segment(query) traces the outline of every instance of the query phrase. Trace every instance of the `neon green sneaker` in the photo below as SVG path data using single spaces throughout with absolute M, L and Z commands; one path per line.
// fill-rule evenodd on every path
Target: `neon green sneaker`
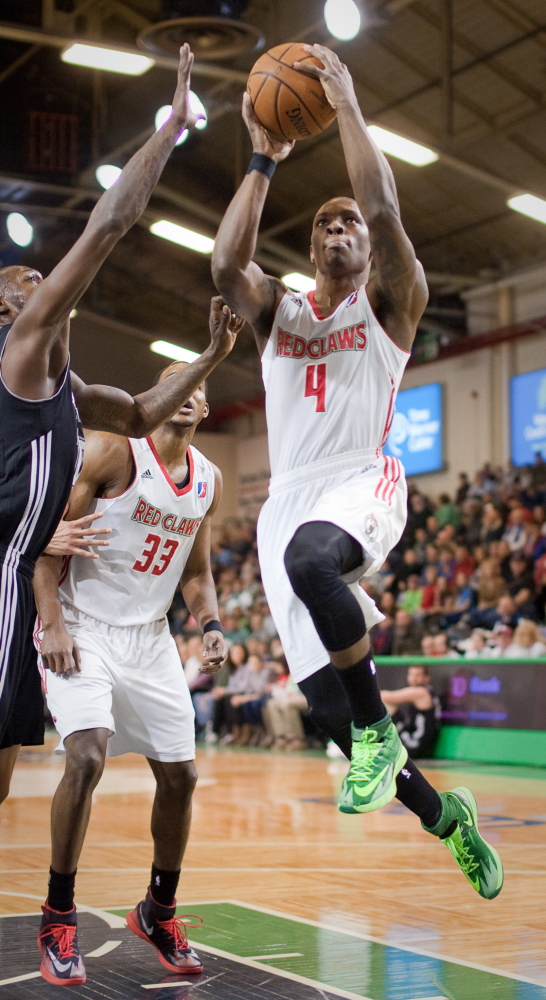
M 396 791 L 396 776 L 406 762 L 408 755 L 389 714 L 382 721 L 364 729 L 358 729 L 352 724 L 352 748 L 350 769 L 343 782 L 338 801 L 339 811 L 346 813 L 361 813 L 374 811 L 389 803 L 394 798 Z
M 423 827 L 429 832 L 439 836 L 450 850 L 457 863 L 472 886 L 483 898 L 492 899 L 499 894 L 503 885 L 504 876 L 502 863 L 496 850 L 483 839 L 478 830 L 478 814 L 477 805 L 473 795 L 467 788 L 461 787 L 441 794 L 442 812 L 439 822 L 432 828 Z

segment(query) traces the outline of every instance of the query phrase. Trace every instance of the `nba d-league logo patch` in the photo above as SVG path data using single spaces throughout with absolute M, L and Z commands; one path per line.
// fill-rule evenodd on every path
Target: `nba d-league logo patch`
M 198 492 L 197 494 L 198 498 L 205 498 L 207 495 L 207 482 L 198 482 Z

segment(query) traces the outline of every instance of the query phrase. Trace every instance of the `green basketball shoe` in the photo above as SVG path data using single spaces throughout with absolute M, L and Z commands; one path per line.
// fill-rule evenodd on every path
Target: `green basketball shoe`
M 346 813 L 361 813 L 374 811 L 389 803 L 394 798 L 396 791 L 396 776 L 406 762 L 408 754 L 389 715 L 382 720 L 364 729 L 358 729 L 352 724 L 352 748 L 350 769 L 343 782 L 338 801 L 339 811 Z
M 502 862 L 496 850 L 483 839 L 478 830 L 478 812 L 476 802 L 471 792 L 467 788 L 461 787 L 441 794 L 442 812 L 439 822 L 432 828 L 423 827 L 428 831 L 440 837 L 449 849 L 467 879 L 473 887 L 483 898 L 493 899 L 500 893 L 504 878 Z

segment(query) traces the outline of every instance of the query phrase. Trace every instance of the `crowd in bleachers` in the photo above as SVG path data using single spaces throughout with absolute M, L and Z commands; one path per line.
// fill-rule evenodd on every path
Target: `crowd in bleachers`
M 546 464 L 539 455 L 533 467 L 505 471 L 486 464 L 471 480 L 462 472 L 454 497 L 443 493 L 435 500 L 412 485 L 409 490 L 407 524 L 402 540 L 376 575 L 362 583 L 386 616 L 371 634 L 375 655 L 484 658 L 495 657 L 529 658 L 546 656 Z M 230 518 L 213 550 L 213 572 L 217 587 L 221 622 L 231 648 L 229 661 L 215 677 L 200 673 L 202 644 L 195 623 L 177 597 L 170 613 L 170 620 L 195 704 L 198 734 L 212 740 L 296 749 L 320 739 L 305 711 L 305 700 L 291 679 L 261 583 L 254 523 Z

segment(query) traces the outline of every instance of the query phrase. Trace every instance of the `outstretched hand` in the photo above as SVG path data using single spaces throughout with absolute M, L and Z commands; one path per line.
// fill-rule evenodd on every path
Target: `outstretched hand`
M 204 118 L 203 112 L 196 113 L 191 110 L 190 99 L 190 83 L 191 71 L 194 60 L 194 56 L 186 42 L 180 49 L 180 55 L 177 85 L 172 104 L 172 117 L 177 118 L 181 129 L 194 127 L 197 121 Z
M 259 153 L 267 156 L 277 163 L 282 162 L 289 154 L 295 145 L 294 141 L 275 139 L 260 123 L 255 115 L 249 93 L 245 92 L 243 99 L 242 114 L 251 138 L 254 153 Z
M 226 357 L 232 350 L 239 332 L 245 323 L 244 319 L 234 314 L 221 296 L 212 297 L 209 321 L 209 326 L 211 337 L 211 345 L 215 352 Z
M 335 52 L 325 46 L 315 44 L 304 46 L 305 51 L 321 61 L 322 67 L 317 66 L 308 62 L 302 63 L 298 61 L 294 63 L 294 68 L 299 69 L 317 78 L 321 83 L 328 101 L 333 108 L 337 110 L 341 104 L 354 103 L 356 99 L 353 81 L 347 66 L 343 64 Z
M 96 520 L 103 517 L 102 512 L 94 512 L 72 521 L 61 520 L 44 553 L 50 556 L 68 556 L 77 555 L 98 560 L 99 556 L 88 548 L 109 546 L 109 541 L 94 537 L 98 535 L 111 534 L 111 528 L 103 527 L 88 527 Z

